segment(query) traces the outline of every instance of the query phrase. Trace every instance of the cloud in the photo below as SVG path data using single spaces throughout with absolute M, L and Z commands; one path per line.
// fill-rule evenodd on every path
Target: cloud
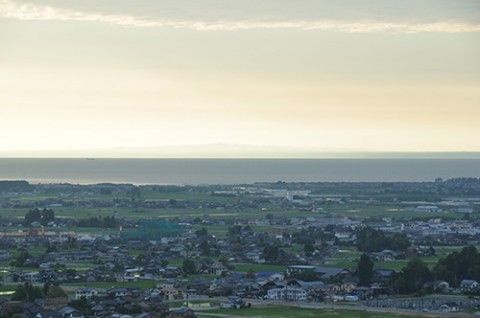
M 11 0 L 0 0 L 0 17 L 20 20 L 41 21 L 79 21 L 103 23 L 127 27 L 148 28 L 184 28 L 202 31 L 233 31 L 240 30 L 273 29 L 315 30 L 334 31 L 353 33 L 383 32 L 400 33 L 439 32 L 447 33 L 480 32 L 480 24 L 460 22 L 439 22 L 423 23 L 389 22 L 373 20 L 350 21 L 340 20 L 303 20 L 299 19 L 293 20 L 284 19 L 278 20 L 247 19 L 241 20 L 215 20 L 211 21 L 205 20 L 173 19 L 155 19 L 132 15 L 106 14 L 65 9 L 29 3 L 18 4 Z

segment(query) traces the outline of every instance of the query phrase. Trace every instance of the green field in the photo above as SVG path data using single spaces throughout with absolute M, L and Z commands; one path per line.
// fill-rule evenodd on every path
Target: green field
M 251 308 L 238 310 L 232 309 L 222 309 L 207 311 L 210 313 L 214 313 L 225 314 L 235 316 L 253 317 L 260 318 L 274 317 L 283 318 L 304 318 L 313 317 L 336 318 L 384 318 L 402 317 L 401 315 L 380 313 L 376 313 L 354 310 L 306 309 L 287 307 L 282 307 L 279 306 L 275 307 Z M 203 316 L 201 312 L 199 312 L 197 317 L 208 317 L 207 315 Z M 412 318 L 416 316 L 408 316 Z
M 355 247 L 348 247 L 348 251 L 347 249 L 342 252 L 332 255 L 325 260 L 325 266 L 328 266 L 340 268 L 350 268 L 356 266 L 362 252 L 358 252 Z M 450 247 L 446 247 L 436 248 L 436 256 L 423 256 L 419 258 L 431 268 L 437 263 L 439 259 L 445 257 L 450 253 L 454 251 L 460 251 L 464 246 L 452 246 Z M 399 271 L 409 262 L 409 259 L 402 259 L 400 260 L 389 261 L 381 262 L 375 262 L 375 268 L 384 268 Z
M 235 269 L 234 271 L 239 272 L 247 272 L 251 270 L 255 272 L 261 271 L 265 271 L 282 272 L 286 270 L 286 266 L 280 265 L 257 264 L 246 264 L 234 263 Z
M 419 217 L 426 218 L 447 217 L 452 218 L 456 217 L 455 213 L 449 212 L 429 213 L 409 212 L 404 204 L 393 202 L 386 202 L 366 203 L 350 202 L 344 205 L 326 204 L 322 205 L 323 212 L 301 211 L 281 208 L 267 201 L 258 204 L 258 208 L 237 209 L 231 208 L 223 210 L 205 208 L 197 209 L 161 209 L 96 208 L 60 207 L 54 208 L 56 217 L 74 217 L 109 216 L 114 213 L 119 217 L 134 217 L 138 218 L 151 217 L 170 217 L 181 216 L 200 217 L 204 215 L 227 217 L 242 217 L 256 219 L 264 219 L 268 213 L 279 217 L 318 217 L 326 214 L 364 218 L 378 216 L 409 219 Z M 256 195 L 236 196 L 221 196 L 212 194 L 213 188 L 181 189 L 167 192 L 155 191 L 145 188 L 135 200 L 148 201 L 166 201 L 173 200 L 180 201 L 221 203 L 230 206 L 239 202 L 257 199 Z M 64 203 L 79 201 L 91 200 L 109 202 L 118 199 L 129 201 L 133 199 L 128 192 L 116 192 L 106 195 L 95 194 L 85 191 L 71 194 L 61 197 Z M 35 194 L 1 195 L 1 198 L 9 198 L 19 202 L 30 203 L 39 203 L 41 208 L 42 201 L 60 198 L 58 193 L 36 193 Z M 6 216 L 23 217 L 28 210 L 27 208 L 7 208 L 2 210 L 2 215 Z M 322 193 L 337 193 L 339 189 L 326 187 Z M 358 194 L 366 189 L 354 188 L 351 193 Z M 341 193 L 345 194 L 350 193 L 348 189 L 342 188 Z M 379 194 L 376 190 L 369 194 L 375 196 Z
M 147 289 L 155 287 L 159 282 L 152 280 L 139 280 L 136 282 L 99 282 L 89 283 L 85 282 L 79 283 L 68 283 L 60 285 L 63 287 L 74 287 L 78 288 L 83 287 L 103 289 L 107 289 L 113 287 L 121 287 L 119 288 L 128 287 L 137 287 L 141 289 Z

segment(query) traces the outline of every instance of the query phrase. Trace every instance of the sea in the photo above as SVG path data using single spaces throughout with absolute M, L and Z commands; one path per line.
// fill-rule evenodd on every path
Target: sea
M 112 183 L 189 185 L 214 184 L 250 184 L 261 182 L 383 182 L 399 181 L 412 182 L 433 181 L 437 178 L 480 177 L 480 159 L 105 159 L 99 158 L 63 159 L 25 159 L 1 158 L 0 163 L 0 180 L 25 180 L 31 183 L 60 183 L 83 184 Z

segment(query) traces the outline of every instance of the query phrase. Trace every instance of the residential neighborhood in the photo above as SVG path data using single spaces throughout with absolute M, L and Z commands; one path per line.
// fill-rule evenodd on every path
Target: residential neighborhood
M 0 298 L 0 317 L 11 317 L 19 313 L 26 317 L 194 317 L 208 309 L 238 309 L 279 304 L 294 306 L 298 304 L 353 306 L 360 308 L 388 308 L 400 310 L 451 312 L 480 312 L 479 261 L 480 227 L 479 214 L 480 180 L 437 181 L 427 185 L 392 184 L 387 186 L 398 190 L 397 198 L 384 201 L 385 193 L 362 195 L 342 194 L 314 194 L 327 185 L 270 184 L 224 186 L 216 190 L 192 187 L 188 190 L 174 187 L 157 195 L 166 199 L 145 199 L 154 195 L 155 186 L 107 185 L 94 186 L 3 184 L 0 206 L 5 212 L 0 220 L 3 225 L 0 235 L 0 259 L 2 266 L 2 294 Z M 447 193 L 444 198 L 435 196 L 437 209 L 416 209 L 425 205 L 419 201 L 400 200 L 406 188 L 409 196 L 412 187 L 428 200 L 428 191 L 438 187 Z M 380 188 L 377 184 L 357 185 L 363 191 Z M 385 215 L 374 215 L 380 208 Z M 174 217 L 164 215 L 179 212 Z M 459 188 L 469 195 L 458 193 Z M 33 195 L 42 199 L 30 200 Z M 191 201 L 179 197 L 196 198 Z M 104 213 L 96 215 L 87 211 Z M 15 190 L 5 190 L 9 186 Z

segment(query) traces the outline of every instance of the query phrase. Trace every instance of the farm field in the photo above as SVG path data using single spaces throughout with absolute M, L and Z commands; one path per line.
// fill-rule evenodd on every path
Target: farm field
M 271 306 L 273 307 L 251 308 L 239 310 L 231 309 L 222 309 L 207 311 L 210 313 L 227 314 L 227 315 L 247 317 L 266 318 L 270 317 L 281 318 L 307 318 L 311 317 L 334 318 L 383 318 L 406 317 L 401 315 L 394 314 L 378 313 L 353 310 L 307 309 L 289 307 Z M 200 318 L 205 318 L 210 316 L 204 315 L 201 312 L 196 316 Z M 409 316 L 407 317 L 422 317 L 420 316 Z

